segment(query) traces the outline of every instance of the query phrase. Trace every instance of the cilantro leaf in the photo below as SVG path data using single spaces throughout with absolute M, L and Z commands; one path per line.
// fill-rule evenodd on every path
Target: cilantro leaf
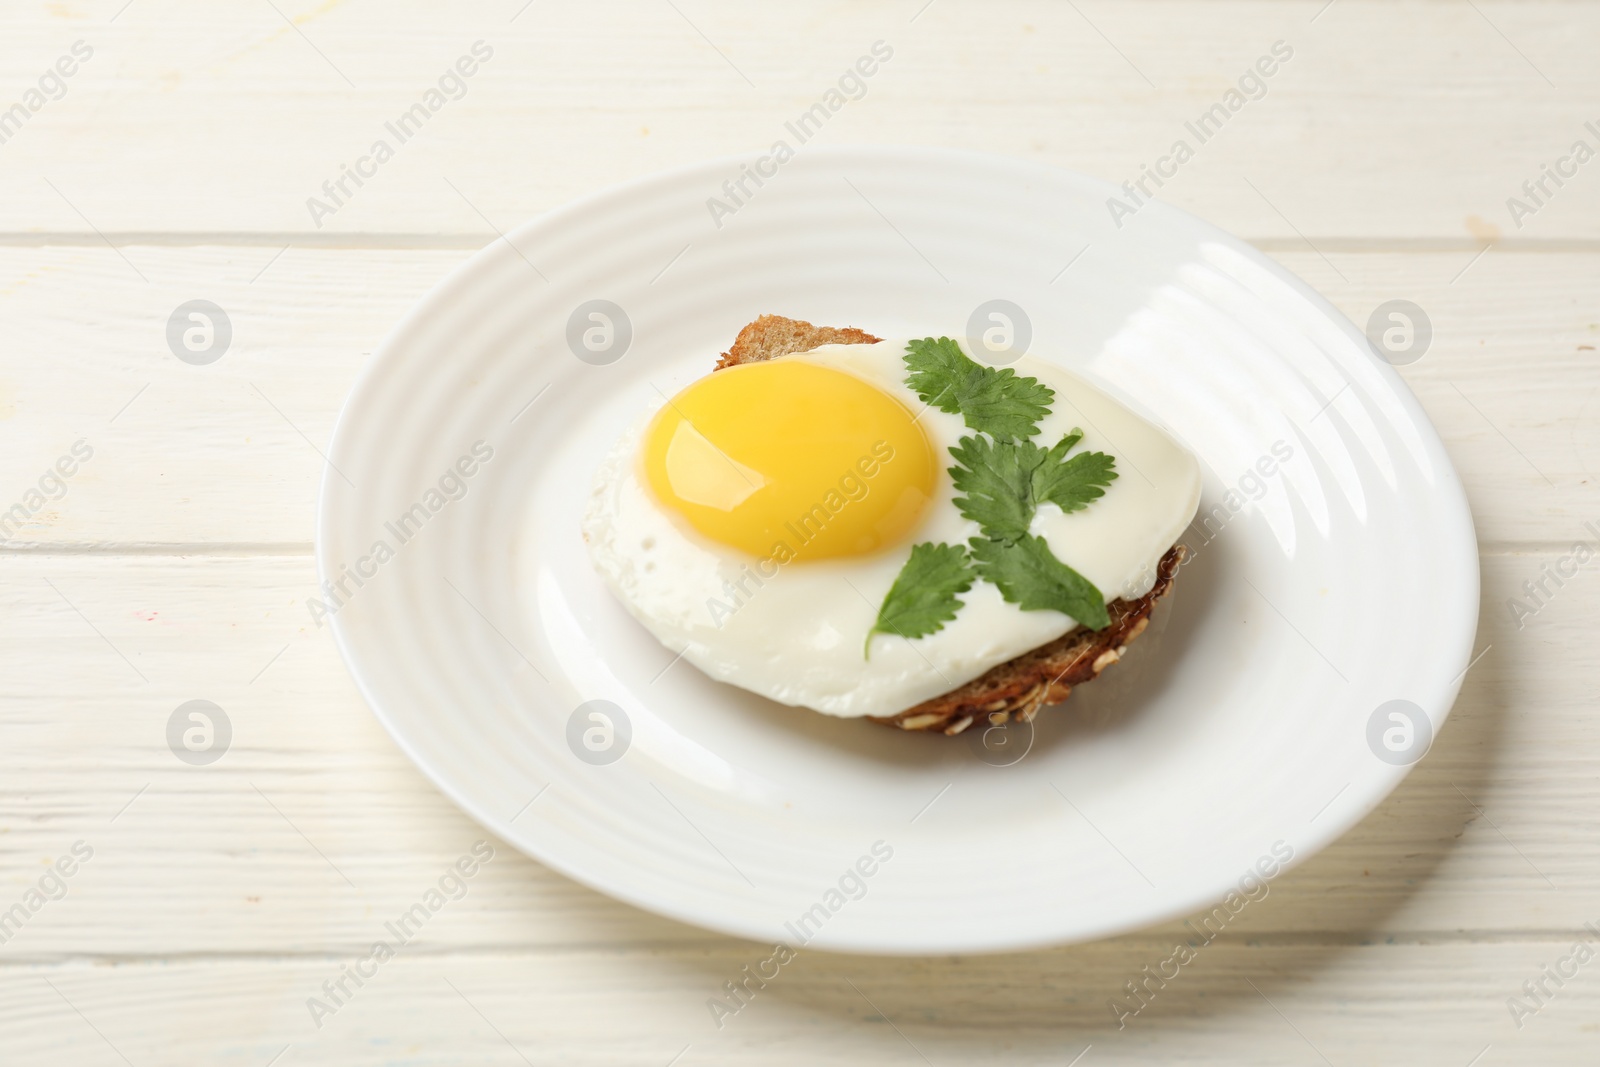
M 967 495 L 954 498 L 953 502 L 963 516 L 978 523 L 987 537 L 1011 541 L 1026 535 L 1035 509 L 1032 486 L 1046 453 L 1030 443 L 990 442 L 986 437 L 971 436 L 960 439 L 958 445 L 949 449 L 959 465 L 948 468 L 956 491 Z
M 979 576 L 997 587 L 1007 602 L 1018 604 L 1022 610 L 1058 610 L 1093 630 L 1105 629 L 1110 622 L 1103 595 L 1088 579 L 1054 557 L 1044 539 L 1036 536 L 1027 536 L 1010 543 L 976 537 L 969 541 Z
M 1083 436 L 1081 429 L 1075 429 L 1041 457 L 1042 461 L 1033 471 L 1031 489 L 1035 503 L 1054 502 L 1065 514 L 1081 510 L 1104 495 L 1104 488 L 1119 476 L 1114 469 L 1114 456 L 1099 452 L 1085 452 L 1064 460 L 1065 455 Z
M 974 579 L 972 564 L 964 546 L 927 542 L 913 546 L 911 554 L 882 602 L 874 625 L 867 635 L 863 650 L 865 658 L 870 658 L 870 643 L 874 633 L 898 634 L 909 639 L 921 637 L 941 630 L 946 622 L 953 620 L 963 603 L 958 595 L 969 590 Z
M 950 338 L 925 338 L 908 342 L 904 361 L 909 371 L 907 383 L 925 402 L 949 413 L 961 413 L 960 399 L 966 380 L 979 365 L 969 359 Z
M 906 383 L 927 403 L 949 413 L 962 415 L 967 426 L 1001 440 L 1024 440 L 1038 432 L 1037 422 L 1048 413 L 1055 392 L 1032 377 L 1018 377 L 1010 368 L 997 369 L 974 362 L 949 337 L 931 338 L 909 341 L 904 359 L 909 373 Z

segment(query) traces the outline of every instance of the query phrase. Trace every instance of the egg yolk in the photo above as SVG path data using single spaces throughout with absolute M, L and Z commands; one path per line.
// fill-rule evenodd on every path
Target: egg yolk
M 685 388 L 658 413 L 645 433 L 642 456 L 647 481 L 658 498 L 709 539 L 779 563 L 866 554 L 902 541 L 911 534 L 933 493 L 938 466 L 928 437 L 903 403 L 865 380 L 839 370 L 791 359 L 748 364 L 717 371 Z

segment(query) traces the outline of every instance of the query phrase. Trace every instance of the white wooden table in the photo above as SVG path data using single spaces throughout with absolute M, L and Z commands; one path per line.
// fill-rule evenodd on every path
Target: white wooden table
M 1600 741 L 1593 686 L 1600 583 L 1590 563 L 1518 626 L 1508 603 L 1599 520 L 1600 161 L 1559 163 L 1579 138 L 1600 150 L 1600 9 L 1562 2 L 890 2 L 747 6 L 725 1 L 393 0 L 12 0 L 1 11 L 0 118 L 0 507 L 26 511 L 0 549 L 0 910 L 24 906 L 0 950 L 0 1064 L 105 1065 L 893 1063 L 1491 1065 L 1600 1063 L 1600 957 L 1558 984 L 1540 975 L 1600 923 Z M 1386 299 L 1412 299 L 1432 318 L 1432 348 L 1402 371 L 1440 430 L 1471 495 L 1482 551 L 1481 657 L 1429 759 L 1358 829 L 1287 876 L 1120 1031 L 1106 1002 L 1180 936 L 1177 924 L 1093 945 L 1000 957 L 890 960 L 803 954 L 758 1001 L 718 1030 L 704 1002 L 761 947 L 657 919 L 582 888 L 501 846 L 469 890 L 318 1027 L 306 1004 L 482 834 L 412 769 L 362 704 L 326 632 L 309 626 L 314 498 L 335 413 L 373 345 L 429 286 L 501 230 L 599 186 L 714 155 L 762 149 L 877 39 L 895 58 L 822 133 L 827 142 L 912 142 L 990 150 L 1121 180 L 1136 178 L 1278 40 L 1294 54 L 1160 194 L 1253 242 L 1316 286 L 1360 324 Z M 493 51 L 463 87 L 328 215 L 306 207 L 479 40 Z M 174 359 L 164 334 L 175 307 L 213 300 L 233 324 L 227 354 L 204 367 Z M 224 759 L 190 767 L 167 747 L 168 717 L 193 698 L 223 707 L 233 730 Z M 1532 202 L 1522 188 L 1545 164 L 1570 172 Z

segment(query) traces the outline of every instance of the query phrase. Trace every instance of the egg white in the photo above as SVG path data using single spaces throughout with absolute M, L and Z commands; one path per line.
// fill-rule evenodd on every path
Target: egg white
M 993 667 L 1074 629 L 1079 623 L 1058 611 L 1024 611 L 1004 601 L 994 585 L 975 581 L 955 619 L 938 632 L 915 640 L 877 634 L 864 658 L 863 642 L 913 543 L 931 541 L 961 544 L 981 531 L 954 508 L 948 448 L 970 433 L 960 416 L 929 408 L 905 385 L 904 340 L 870 345 L 834 345 L 782 358 L 809 362 L 856 374 L 904 403 L 927 433 L 940 469 L 932 499 L 910 539 L 871 555 L 772 565 L 704 537 L 659 501 L 642 477 L 640 440 L 653 412 L 645 413 L 604 458 L 595 478 L 582 529 L 593 564 L 621 603 L 662 643 L 711 677 L 782 702 L 841 717 L 888 716 L 948 691 Z M 1051 503 L 1039 507 L 1031 532 L 1046 539 L 1056 557 L 1082 573 L 1110 599 L 1141 596 L 1153 586 L 1156 564 L 1193 518 L 1201 492 L 1198 463 L 1170 437 L 1091 385 L 1052 364 L 1024 356 L 1012 369 L 1054 388 L 1056 397 L 1035 441 L 1047 447 L 1076 426 L 1086 433 L 1079 448 L 1115 455 L 1119 476 L 1090 507 L 1067 516 Z

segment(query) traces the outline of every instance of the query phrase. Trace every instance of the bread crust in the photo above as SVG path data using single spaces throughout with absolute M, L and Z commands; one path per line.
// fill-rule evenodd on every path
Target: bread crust
M 1065 701 L 1074 687 L 1091 680 L 1125 653 L 1127 645 L 1144 631 L 1156 603 L 1168 593 L 1186 552 L 1181 544 L 1171 547 L 1159 562 L 1154 586 L 1143 596 L 1132 600 L 1120 598 L 1106 604 L 1111 624 L 1097 632 L 1081 627 L 997 666 L 961 686 L 891 716 L 869 717 L 873 722 L 909 731 L 958 735 L 977 722 L 995 726 L 1010 721 L 1031 721 L 1044 706 Z M 829 344 L 872 344 L 882 340 L 859 329 L 819 327 L 804 321 L 765 314 L 742 329 L 732 347 L 722 355 L 715 369 L 767 360 Z
M 722 355 L 716 366 L 717 370 L 745 363 L 769 360 L 783 355 L 810 350 L 827 344 L 876 344 L 882 339 L 855 328 L 818 327 L 808 322 L 771 315 L 762 315 L 742 329 L 730 349 Z

